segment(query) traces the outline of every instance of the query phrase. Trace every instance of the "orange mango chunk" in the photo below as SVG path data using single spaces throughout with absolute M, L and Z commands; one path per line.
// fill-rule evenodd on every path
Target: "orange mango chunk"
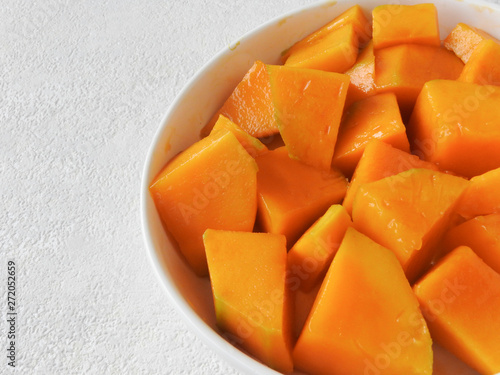
M 500 213 L 500 196 L 499 192 L 500 182 L 500 167 L 478 176 L 471 178 L 470 182 L 459 201 L 456 208 L 456 212 L 464 218 L 469 219 L 482 215 L 486 215 L 494 213 Z
M 260 225 L 265 232 L 284 234 L 287 239 L 287 243 L 290 248 L 300 236 L 333 204 L 340 203 L 346 192 L 347 182 L 344 176 L 337 170 L 321 171 L 289 157 L 286 148 L 282 147 L 259 156 L 255 159 L 258 165 L 259 170 L 257 178 L 258 200 L 258 216 Z
M 234 134 L 226 130 L 222 130 L 194 144 L 180 154 L 167 165 L 154 180 L 149 189 L 163 224 L 178 244 L 180 251 L 197 275 L 204 276 L 208 274 L 207 264 L 202 237 L 207 228 L 233 230 L 252 231 L 256 217 L 257 205 L 257 165 L 253 159 L 240 144 Z
M 428 325 L 433 339 L 458 357 L 481 374 L 495 374 L 500 372 L 500 342 L 498 334 L 500 330 L 500 320 L 497 315 L 500 310 L 500 276 L 489 267 L 469 248 L 464 246 L 456 249 L 444 258 L 423 278 L 413 287 Z
M 330 169 L 339 127 L 349 83 L 349 77 L 343 74 L 327 72 L 309 69 L 292 68 L 283 66 L 268 66 L 270 76 L 272 96 L 275 109 L 275 114 L 281 135 L 291 157 L 302 161 L 307 164 L 320 169 L 326 170 Z
M 449 170 L 467 177 L 475 176 L 500 167 L 500 108 L 498 104 L 500 100 L 500 87 L 494 86 L 485 86 L 455 81 L 435 80 L 425 84 L 419 97 L 407 129 L 412 150 L 422 158 L 435 163 L 443 170 Z
M 401 44 L 420 44 L 434 46 L 440 46 L 440 41 L 437 11 L 434 4 L 402 5 L 395 5 L 382 5 L 378 6 L 372 11 L 373 21 L 373 40 L 375 49 L 380 49 Z
M 358 56 L 356 63 L 351 68 L 344 73 L 350 77 L 350 83 L 346 99 L 346 108 L 354 102 L 375 94 L 376 90 L 374 79 L 375 71 L 375 58 L 372 41 L 371 40 Z
M 295 48 L 289 55 L 285 63 L 285 66 L 300 68 L 316 69 L 326 71 L 343 73 L 355 63 L 358 53 L 358 37 L 352 24 L 347 24 L 324 35 L 299 48 Z
M 368 142 L 373 139 L 380 139 L 389 144 L 404 151 L 410 152 L 410 147 L 406 133 L 406 129 L 403 123 L 395 94 L 391 93 L 387 93 L 369 97 L 353 104 L 346 112 L 342 120 L 332 162 L 332 166 L 339 168 L 346 176 L 351 176 Z
M 464 63 L 468 62 L 471 55 L 478 45 L 484 40 L 490 39 L 491 40 L 497 40 L 493 37 L 484 31 L 463 23 L 458 23 L 454 29 L 450 33 L 444 41 L 444 47 L 455 53 Z
M 283 53 L 282 58 L 282 62 L 285 63 L 290 55 L 294 54 L 298 51 L 305 49 L 323 39 L 333 32 L 347 25 L 352 25 L 360 45 L 368 41 L 371 37 L 371 25 L 364 13 L 362 9 L 358 4 L 353 6 L 330 22 L 315 31 L 299 41 Z
M 272 368 L 285 373 L 291 372 L 293 368 L 291 353 L 291 309 L 290 296 L 286 286 L 286 241 L 284 236 L 264 233 L 249 233 L 214 230 L 208 229 L 203 236 L 207 256 L 216 315 L 218 327 L 229 333 L 231 339 L 264 363 Z
M 201 130 L 201 136 L 204 137 L 209 134 L 221 114 L 228 118 L 239 126 L 253 137 L 266 137 L 278 132 L 278 127 L 274 117 L 274 110 L 271 98 L 271 91 L 268 72 L 265 64 L 260 61 L 256 61 L 220 109 L 214 115 L 205 127 Z
M 264 153 L 268 151 L 267 147 L 258 139 L 250 135 L 233 122 L 223 115 L 220 115 L 211 132 L 211 134 L 217 132 L 222 129 L 228 130 L 234 134 L 240 143 L 251 156 L 254 157 L 260 154 Z
M 380 244 L 393 251 L 399 260 L 410 282 L 414 282 L 430 264 L 434 255 L 434 249 L 450 223 L 455 203 L 469 182 L 462 178 L 427 169 L 412 169 L 402 173 L 360 186 L 354 199 L 352 216 L 354 227 Z
M 498 273 L 500 274 L 500 214 L 493 214 L 485 216 L 478 216 L 455 227 L 449 230 L 444 237 L 443 244 L 445 251 L 449 252 L 459 246 L 468 246 L 489 266 Z
M 493 85 L 500 86 L 500 42 L 487 39 L 480 43 L 471 55 L 469 60 L 465 65 L 463 70 L 459 78 L 460 81 L 480 84 L 483 85 Z
M 340 245 L 346 231 L 352 224 L 351 218 L 342 205 L 335 204 L 331 206 L 324 215 L 313 224 L 300 238 L 294 245 L 288 254 L 288 261 L 290 277 L 295 279 L 289 281 L 291 283 L 296 281 L 300 289 L 304 291 L 309 291 L 320 281 L 326 272 Z
M 436 171 L 439 170 L 435 164 L 421 160 L 416 156 L 400 150 L 382 141 L 376 139 L 370 141 L 367 145 L 355 170 L 344 199 L 343 204 L 349 214 L 352 215 L 352 206 L 354 198 L 360 186 L 366 183 L 376 181 L 415 168 L 424 168 Z
M 375 83 L 377 88 L 377 92 L 395 92 L 404 118 L 411 113 L 416 100 L 424 84 L 428 81 L 436 79 L 448 79 L 453 80 L 458 78 L 462 71 L 464 65 L 461 60 L 452 53 L 442 47 L 420 45 L 404 44 L 375 51 Z
M 297 368 L 311 374 L 345 375 L 380 374 L 394 375 L 407 374 L 432 374 L 432 342 L 424 319 L 419 309 L 418 302 L 414 295 L 397 259 L 391 251 L 377 244 L 352 228 L 349 228 L 339 249 L 329 269 L 304 328 L 293 351 L 294 362 Z

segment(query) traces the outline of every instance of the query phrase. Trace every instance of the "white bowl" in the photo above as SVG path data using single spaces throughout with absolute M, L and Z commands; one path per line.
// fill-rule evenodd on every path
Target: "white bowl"
M 153 179 L 170 158 L 199 139 L 199 131 L 222 104 L 256 59 L 271 64 L 279 62 L 280 53 L 295 42 L 357 3 L 341 0 L 337 2 L 325 2 L 303 8 L 274 19 L 252 31 L 219 53 L 194 76 L 170 106 L 154 138 L 148 154 L 143 173 L 141 191 L 142 226 L 150 261 L 160 281 L 178 310 L 202 339 L 239 370 L 251 374 L 279 374 L 238 349 L 222 337 L 215 327 L 215 317 L 209 279 L 196 277 L 183 261 L 165 233 L 148 190 Z M 500 6 L 475 0 L 439 0 L 434 2 L 438 9 L 441 37 L 445 37 L 458 22 L 463 22 L 483 29 L 500 39 Z M 368 14 L 375 6 L 395 2 L 391 0 L 368 0 L 358 2 Z M 398 1 L 402 4 L 415 4 L 419 1 Z

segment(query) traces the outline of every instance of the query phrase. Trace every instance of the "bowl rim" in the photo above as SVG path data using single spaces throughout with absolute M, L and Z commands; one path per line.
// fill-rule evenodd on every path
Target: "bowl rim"
M 149 223 L 147 201 L 149 197 L 150 175 L 151 164 L 162 134 L 169 125 L 169 120 L 175 110 L 197 83 L 207 70 L 219 63 L 223 58 L 231 53 L 233 46 L 246 41 L 262 31 L 283 20 L 303 12 L 308 11 L 331 4 L 340 3 L 351 3 L 363 6 L 364 0 L 355 1 L 351 0 L 325 1 L 316 2 L 296 8 L 272 18 L 250 30 L 234 41 L 220 50 L 198 69 L 194 75 L 187 81 L 168 107 L 158 126 L 148 149 L 142 171 L 140 189 L 140 211 L 142 232 L 148 260 L 170 301 L 185 322 L 187 327 L 199 337 L 215 353 L 231 365 L 234 369 L 251 373 L 257 371 L 261 374 L 276 375 L 282 374 L 263 364 L 230 343 L 214 330 L 197 314 L 177 288 L 171 275 L 165 272 L 157 255 L 153 241 Z M 483 0 L 454 0 L 463 3 L 491 9 L 500 14 L 500 3 Z M 387 0 L 387 4 L 392 3 L 417 3 L 452 2 L 453 0 L 423 1 L 395 1 Z

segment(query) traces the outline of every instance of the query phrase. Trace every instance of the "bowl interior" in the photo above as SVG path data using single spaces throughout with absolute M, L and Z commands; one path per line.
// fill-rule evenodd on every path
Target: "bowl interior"
M 199 139 L 199 131 L 222 104 L 256 59 L 269 64 L 278 63 L 281 52 L 298 40 L 329 21 L 356 3 L 349 1 L 321 3 L 298 10 L 273 20 L 254 30 L 220 52 L 197 73 L 186 86 L 171 105 L 160 126 L 151 146 L 145 165 L 141 190 L 142 220 L 144 236 L 151 262 L 162 284 L 181 313 L 202 338 L 239 369 L 250 373 L 277 374 L 237 349 L 222 337 L 216 329 L 209 279 L 196 277 L 179 255 L 171 240 L 165 232 L 148 191 L 149 185 L 169 159 Z M 441 36 L 442 40 L 458 22 L 463 22 L 483 29 L 500 39 L 500 7 L 492 4 L 471 0 L 439 0 L 434 2 L 438 8 Z M 368 15 L 375 6 L 392 2 L 385 0 L 358 1 Z M 420 3 L 416 1 L 400 1 L 397 3 L 410 4 Z

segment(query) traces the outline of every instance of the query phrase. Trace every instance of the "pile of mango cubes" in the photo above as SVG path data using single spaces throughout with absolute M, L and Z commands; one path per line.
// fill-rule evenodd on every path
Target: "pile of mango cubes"
M 360 6 L 354 6 L 282 53 L 282 65 L 271 65 L 257 60 L 223 105 L 201 131 L 202 139 L 172 159 L 152 182 L 149 190 L 165 228 L 176 242 L 180 253 L 198 277 L 210 277 L 218 328 L 232 342 L 268 366 L 285 374 L 297 370 L 310 374 L 356 375 L 401 374 L 452 374 L 441 368 L 433 341 L 481 375 L 500 374 L 500 41 L 483 31 L 459 22 L 441 44 L 436 7 L 432 4 L 377 6 L 370 19 Z

